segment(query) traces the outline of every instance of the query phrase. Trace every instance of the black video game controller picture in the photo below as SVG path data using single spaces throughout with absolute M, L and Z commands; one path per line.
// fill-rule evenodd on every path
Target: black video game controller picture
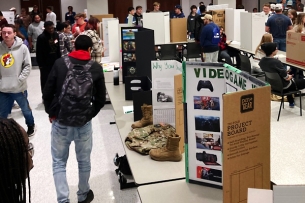
M 208 80 L 200 80 L 198 83 L 197 87 L 197 91 L 200 91 L 202 88 L 206 88 L 209 89 L 212 93 L 214 89 L 213 90 L 213 86 L 212 83 Z

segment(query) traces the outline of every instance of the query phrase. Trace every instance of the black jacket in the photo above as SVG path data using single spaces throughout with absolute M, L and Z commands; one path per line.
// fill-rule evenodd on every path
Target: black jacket
M 197 12 L 194 17 L 191 13 L 188 17 L 187 22 L 187 28 L 188 32 L 194 33 L 195 31 L 195 25 L 196 17 L 198 16 Z
M 45 110 L 49 115 L 49 117 L 57 117 L 58 112 L 53 110 L 51 108 L 58 99 L 59 95 L 61 94 L 62 88 L 68 69 L 65 63 L 64 58 L 59 58 L 55 63 L 50 73 L 47 81 L 43 91 L 43 98 Z M 94 110 L 93 113 L 92 118 L 96 116 L 99 112 L 102 107 L 104 106 L 106 98 L 106 90 L 103 69 L 100 64 L 95 61 L 89 70 L 91 72 L 93 81 L 93 92 L 92 97 L 93 95 L 94 100 L 92 101 Z M 79 60 L 75 58 L 70 57 L 70 59 L 73 64 L 77 64 L 84 65 L 88 63 L 88 60 Z
M 40 67 L 52 67 L 54 63 L 57 59 L 61 57 L 60 51 L 59 40 L 59 36 L 57 32 L 52 33 L 54 34 L 49 34 L 49 33 L 45 31 L 40 35 L 39 35 L 37 39 L 36 50 L 36 59 L 39 66 Z
M 139 25 L 139 21 L 144 18 L 143 17 L 142 15 L 137 15 L 137 12 L 136 14 L 135 12 L 134 17 L 136 20 L 136 25 Z M 142 22 L 140 22 L 140 25 L 142 25 Z
M 282 62 L 277 59 L 273 58 L 264 57 L 260 60 L 259 65 L 260 67 L 264 72 L 277 73 L 279 74 L 281 78 L 283 83 L 283 87 L 286 87 L 291 83 L 285 79 L 288 77 L 288 76 L 286 68 L 283 66 Z
M 205 14 L 200 14 L 202 15 L 198 15 L 195 20 L 195 31 L 194 36 L 195 34 L 195 39 L 196 41 L 200 41 L 201 32 L 203 27 L 204 27 L 204 23 L 202 19 L 203 16 L 204 18 Z

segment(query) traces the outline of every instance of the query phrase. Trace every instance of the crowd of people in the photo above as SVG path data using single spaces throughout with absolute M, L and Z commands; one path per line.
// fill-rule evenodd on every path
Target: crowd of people
M 19 15 L 14 7 L 10 9 L 15 15 L 14 24 L 9 24 L 0 10 L 0 55 L 1 59 L 0 68 L 0 149 L 5 151 L 0 156 L 1 166 L 5 165 L 10 168 L 1 167 L 0 182 L 0 192 L 4 195 L 1 199 L 7 202 L 26 202 L 30 197 L 30 185 L 29 172 L 32 168 L 33 146 L 28 139 L 36 134 L 36 127 L 31 107 L 27 98 L 29 94 L 35 94 L 27 89 L 27 80 L 30 74 L 32 67 L 30 52 L 35 52 L 40 74 L 40 81 L 42 97 L 42 102 L 52 124 L 51 138 L 52 142 L 53 173 L 57 195 L 57 202 L 69 202 L 69 189 L 66 178 L 66 165 L 69 153 L 69 146 L 74 140 L 79 164 L 79 179 L 78 202 L 83 203 L 91 202 L 94 198 L 94 194 L 89 185 L 89 181 L 91 165 L 90 158 L 92 147 L 92 130 L 91 119 L 96 116 L 104 105 L 106 98 L 106 91 L 103 70 L 100 64 L 103 51 L 103 43 L 99 36 L 99 20 L 91 16 L 88 20 L 84 13 L 75 13 L 72 6 L 68 6 L 68 11 L 65 15 L 65 22 L 58 22 L 51 6 L 46 8 L 46 17 L 44 22 L 37 6 L 33 6 L 33 10 L 28 14 L 23 7 Z M 21 110 L 28 128 L 26 131 L 9 117 L 15 101 Z M 75 139 L 77 134 L 82 135 L 80 139 Z M 27 197 L 26 187 L 29 191 L 29 197 Z M 25 183 L 28 177 L 28 185 Z

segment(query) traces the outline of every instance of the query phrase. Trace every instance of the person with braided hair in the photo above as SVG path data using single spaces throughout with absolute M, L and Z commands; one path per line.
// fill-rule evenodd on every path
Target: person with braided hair
M 33 167 L 33 163 L 32 158 L 34 150 L 33 145 L 29 143 L 29 139 L 25 131 L 16 121 L 12 119 L 0 118 L 0 147 L 1 151 L 0 156 L 0 186 L 1 202 L 10 203 L 26 203 L 28 198 L 30 203 L 31 201 L 30 180 L 29 176 L 29 172 Z M 27 198 L 27 194 L 30 196 Z M 28 194 L 27 191 L 27 186 L 28 188 Z

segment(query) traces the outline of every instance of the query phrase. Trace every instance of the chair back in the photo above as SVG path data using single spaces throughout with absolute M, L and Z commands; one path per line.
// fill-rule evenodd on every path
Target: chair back
M 271 86 L 271 89 L 274 91 L 281 93 L 283 92 L 283 83 L 279 74 L 277 73 L 275 73 L 265 72 L 265 76 L 267 81 Z
M 177 53 L 176 55 L 177 50 L 176 49 L 176 45 L 174 44 L 163 44 L 165 45 L 161 45 L 161 51 L 160 53 L 161 57 L 160 55 L 161 60 L 172 60 L 177 59 Z
M 200 58 L 201 56 L 201 49 L 200 44 L 195 42 L 190 42 L 192 43 L 188 43 L 187 46 L 187 57 L 185 58 Z
M 250 74 L 251 74 L 252 70 L 251 72 L 251 63 L 248 57 L 248 56 L 240 54 L 239 55 L 241 63 L 240 66 L 240 70 L 244 71 Z

